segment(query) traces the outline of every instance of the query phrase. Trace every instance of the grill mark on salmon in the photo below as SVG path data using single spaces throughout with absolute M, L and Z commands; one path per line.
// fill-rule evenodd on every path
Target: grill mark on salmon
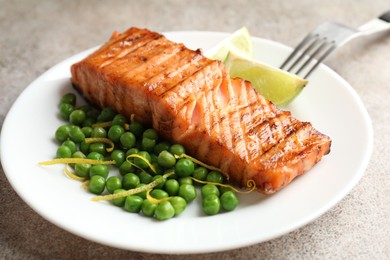
M 329 153 L 331 141 L 329 137 L 319 132 L 309 122 L 302 122 L 292 117 L 290 112 L 280 110 L 254 90 L 250 83 L 238 78 L 231 79 L 222 63 L 205 58 L 200 52 L 187 49 L 183 44 L 173 43 L 161 35 L 144 29 L 132 28 L 121 34 L 114 34 L 112 38 L 98 50 L 71 67 L 72 83 L 88 101 L 102 107 L 112 107 L 127 117 L 134 113 L 136 120 L 151 125 L 166 139 L 183 144 L 189 154 L 206 163 L 220 168 L 223 173 L 229 176 L 231 182 L 241 187 L 246 187 L 248 180 L 256 181 L 257 190 L 264 193 L 272 193 L 282 188 L 295 178 L 312 168 L 325 154 Z
M 146 60 L 137 67 L 125 74 L 125 78 L 130 78 L 139 77 L 139 80 L 144 82 L 159 73 L 166 70 L 169 64 L 175 62 L 175 58 L 180 55 L 179 53 L 184 50 L 182 46 L 169 46 L 162 50 L 159 54 L 152 56 Z
M 161 38 L 149 40 L 141 46 L 137 46 L 137 48 L 133 49 L 122 56 L 119 56 L 111 58 L 109 63 L 103 63 L 100 67 L 103 73 L 110 75 L 114 75 L 119 78 L 120 78 L 139 66 L 146 63 L 150 58 L 157 57 L 167 48 L 171 46 L 170 42 L 165 38 L 159 37 Z M 117 68 L 119 69 L 112 69 Z
M 155 33 L 151 33 L 146 30 L 139 31 L 133 30 L 128 30 L 129 34 L 126 36 L 125 34 L 118 37 L 112 38 L 108 43 L 104 45 L 96 52 L 94 58 L 95 56 L 98 60 L 104 57 L 105 61 L 100 63 L 97 63 L 101 68 L 105 66 L 110 64 L 117 59 L 127 55 L 129 53 L 153 40 L 159 39 L 163 36 Z
M 169 93 L 179 85 L 186 81 L 191 80 L 191 77 L 195 75 L 198 71 L 202 69 L 211 62 L 205 58 L 199 59 L 195 56 L 189 63 L 184 65 L 180 67 L 175 71 L 169 71 L 169 74 L 163 76 L 166 78 L 161 80 L 159 83 L 154 78 L 154 87 L 149 89 L 153 94 L 157 96 L 162 97 L 167 93 Z M 176 96 L 178 94 L 173 92 Z

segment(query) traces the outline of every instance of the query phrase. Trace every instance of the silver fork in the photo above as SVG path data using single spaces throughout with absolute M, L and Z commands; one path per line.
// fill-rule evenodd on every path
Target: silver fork
M 349 41 L 359 36 L 368 35 L 378 32 L 390 29 L 390 11 L 387 12 L 361 26 L 357 29 L 348 27 L 342 24 L 334 22 L 325 22 L 321 24 L 304 38 L 287 58 L 280 67 L 280 68 L 301 76 L 306 79 L 316 68 L 323 61 L 337 48 Z

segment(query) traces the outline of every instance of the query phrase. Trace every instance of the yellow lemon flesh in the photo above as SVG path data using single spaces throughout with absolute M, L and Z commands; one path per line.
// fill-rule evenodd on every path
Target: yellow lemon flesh
M 245 57 L 233 51 L 230 51 L 225 60 L 225 64 L 232 78 L 238 77 L 250 81 L 255 90 L 262 94 L 267 99 L 271 101 L 278 106 L 282 106 L 291 102 L 301 91 L 307 83 L 308 81 L 298 76 L 259 61 Z
M 253 44 L 250 33 L 246 27 L 242 27 L 242 28 L 238 30 L 233 33 L 228 37 L 215 46 L 209 50 L 205 52 L 205 56 L 211 59 L 219 60 L 225 62 L 227 56 L 230 51 L 233 51 L 244 57 L 249 58 L 253 58 Z

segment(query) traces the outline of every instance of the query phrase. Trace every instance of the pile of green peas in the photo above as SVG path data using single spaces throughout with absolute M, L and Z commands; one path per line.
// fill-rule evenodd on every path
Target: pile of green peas
M 151 189 L 149 194 L 154 199 L 149 201 L 146 190 L 133 195 L 111 199 L 112 204 L 132 213 L 137 213 L 160 220 L 165 220 L 181 214 L 186 208 L 188 204 L 195 200 L 200 189 L 203 212 L 207 215 L 214 215 L 224 211 L 232 211 L 238 206 L 238 199 L 234 191 L 225 185 L 216 185 L 225 183 L 225 177 L 218 171 L 211 171 L 204 167 L 193 162 L 190 158 L 179 156 L 185 154 L 185 148 L 179 144 L 172 144 L 165 140 L 161 140 L 154 129 L 145 127 L 138 122 L 129 120 L 111 108 L 104 108 L 100 110 L 90 105 L 76 107 L 76 94 L 67 92 L 61 99 L 59 103 L 59 114 L 67 123 L 58 127 L 55 133 L 55 139 L 60 144 L 56 153 L 56 158 L 84 158 L 96 160 L 115 160 L 114 168 L 118 171 L 110 171 L 114 167 L 103 164 L 92 164 L 80 163 L 72 164 L 74 174 L 88 181 L 88 189 L 91 193 L 99 195 L 106 194 L 115 194 L 140 187 L 150 183 L 159 178 L 163 178 L 164 174 L 170 172 L 175 173 Z M 114 148 L 111 152 L 107 152 L 107 144 L 102 142 L 87 143 L 85 138 L 107 138 L 114 143 Z M 104 122 L 111 122 L 107 127 L 102 126 Z

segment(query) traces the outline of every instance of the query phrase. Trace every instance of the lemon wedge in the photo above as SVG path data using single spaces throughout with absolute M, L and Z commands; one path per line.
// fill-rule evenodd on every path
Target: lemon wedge
M 238 30 L 209 50 L 204 53 L 207 58 L 223 61 L 229 73 L 232 78 L 237 77 L 242 78 L 251 82 L 255 90 L 261 94 L 267 99 L 271 101 L 278 106 L 282 106 L 291 102 L 302 90 L 308 81 L 300 77 L 257 60 L 253 60 L 253 44 L 251 36 L 247 28 L 243 27 Z
M 225 62 L 227 56 L 230 51 L 233 51 L 244 57 L 249 58 L 253 58 L 253 45 L 250 33 L 246 27 L 242 27 L 242 28 L 234 32 L 228 37 L 209 50 L 204 53 L 205 56 L 211 59 L 219 60 Z
M 267 99 L 271 101 L 278 106 L 282 106 L 291 102 L 302 90 L 308 81 L 294 74 L 289 73 L 285 71 L 262 62 L 241 55 L 231 49 L 227 55 L 224 63 L 229 72 L 230 76 L 233 78 L 238 77 L 250 81 L 255 90 L 262 94 Z

